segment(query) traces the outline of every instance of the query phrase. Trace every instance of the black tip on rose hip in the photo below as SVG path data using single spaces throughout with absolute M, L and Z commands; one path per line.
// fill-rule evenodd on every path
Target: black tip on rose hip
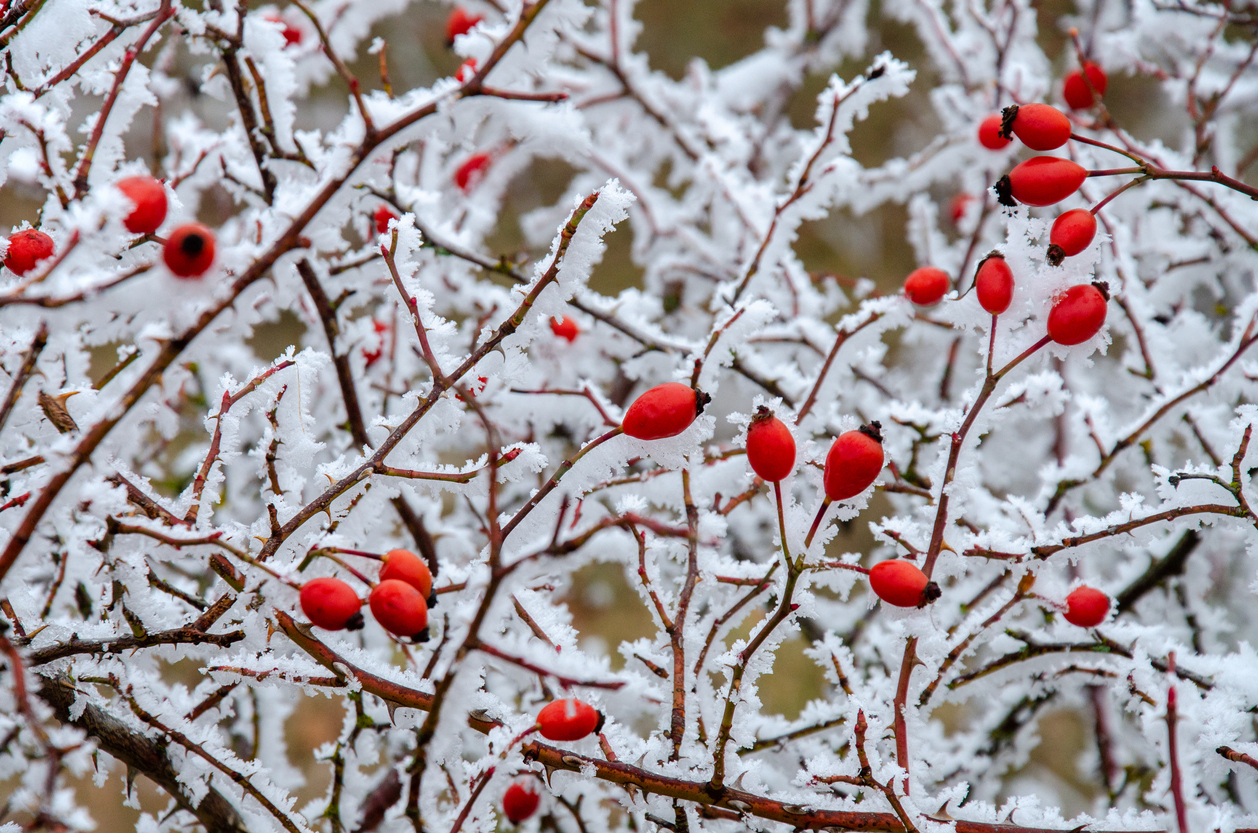
M 356 612 L 345 622 L 345 629 L 351 631 L 361 630 L 364 626 L 365 621 L 362 612 Z
M 999 203 L 1006 207 L 1012 208 L 1018 205 L 1012 194 L 1012 188 L 1010 178 L 1006 174 L 993 186 L 993 190 L 997 196 Z
M 184 254 L 190 257 L 195 257 L 201 254 L 205 247 L 205 240 L 201 234 L 193 233 L 184 237 L 179 244 L 180 251 Z
M 430 630 L 427 626 L 411 637 L 414 642 L 419 643 L 425 643 L 429 641 L 431 637 Z
M 862 426 L 857 430 L 873 439 L 880 444 L 884 441 L 881 432 L 881 426 L 880 422 L 876 420 L 872 420 L 866 425 Z
M 430 609 L 438 605 L 439 598 L 437 594 L 434 590 L 428 597 L 427 601 L 427 605 Z
M 1002 111 L 1002 125 L 998 135 L 1005 139 L 1009 140 L 1013 138 L 1012 131 L 1012 126 L 1017 116 L 1019 109 L 1018 105 L 1014 104 L 1007 107 Z
M 941 597 L 942 592 L 938 584 L 933 581 L 929 581 L 922 593 L 922 599 L 918 606 L 919 608 L 924 607 Z
M 1110 300 L 1110 293 L 1107 282 L 1101 281 L 1094 281 L 1092 284 L 1101 294 L 1107 302 Z
M 1047 248 L 1046 259 L 1050 266 L 1059 267 L 1065 259 L 1065 251 L 1058 244 L 1052 244 Z
M 696 416 L 701 415 L 705 408 L 705 406 L 711 402 L 711 395 L 697 388 L 695 388 L 696 400 Z
M 605 723 L 605 715 L 601 711 L 597 711 L 598 719 L 593 730 L 595 734 L 600 733 Z

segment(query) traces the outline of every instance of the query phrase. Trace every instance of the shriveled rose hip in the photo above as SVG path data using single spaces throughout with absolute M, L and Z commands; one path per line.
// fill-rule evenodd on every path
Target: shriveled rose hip
M 54 255 L 55 248 L 52 238 L 42 231 L 31 229 L 27 229 L 15 233 L 8 238 L 8 246 L 4 261 L 4 265 L 17 275 L 22 276 L 33 270 L 39 262 Z
M 879 475 L 883 467 L 884 457 L 879 422 L 873 421 L 860 429 L 842 433 L 834 442 L 827 456 L 824 473 L 824 489 L 828 499 L 832 501 L 846 500 L 859 494 L 869 487 Z
M 1046 104 L 1035 103 L 1024 105 L 1012 105 L 1003 111 L 1002 135 L 1008 137 L 1011 133 L 1030 149 L 1038 151 L 1052 150 L 1060 147 L 1068 141 L 1071 133 L 1071 125 L 1068 117 L 1058 109 Z
M 1102 282 L 1072 286 L 1054 300 L 1048 319 L 1047 328 L 1049 337 L 1056 343 L 1066 346 L 1076 345 L 1089 340 L 1102 328 L 1106 317 L 1108 297 L 1107 287 Z
M 550 740 L 561 741 L 576 741 L 601 730 L 605 717 L 590 705 L 577 699 L 562 699 L 551 702 L 541 709 L 537 718 L 537 725 L 542 736 Z
M 777 482 L 783 479 L 795 469 L 796 447 L 794 439 L 788 427 L 766 407 L 760 406 L 748 429 L 746 446 L 749 463 L 757 475 L 767 482 Z
M 1013 139 L 1001 135 L 1002 125 L 1002 116 L 998 114 L 991 114 L 980 123 L 978 130 L 978 140 L 986 148 L 994 151 L 1001 150 L 1009 145 Z
M 550 321 L 550 327 L 554 335 L 569 342 L 574 342 L 580 333 L 580 329 L 574 320 L 566 317 L 554 318 L 552 317 Z
M 975 289 L 978 300 L 983 309 L 992 315 L 998 315 L 1006 311 L 1010 305 L 1014 289 L 1014 281 L 1012 272 L 1002 254 L 992 252 L 979 264 L 975 279 Z
M 150 176 L 134 176 L 119 180 L 115 185 L 133 204 L 132 210 L 124 219 L 124 226 L 134 234 L 151 234 L 157 231 L 164 221 L 167 213 L 168 205 L 165 189 L 161 182 Z
M 1085 585 L 1077 588 L 1066 597 L 1067 608 L 1064 614 L 1065 619 L 1076 626 L 1089 628 L 1094 627 L 1104 621 L 1108 613 L 1110 605 L 1110 598 L 1102 592 L 1091 587 Z
M 871 588 L 882 601 L 895 606 L 907 608 L 921 607 L 937 599 L 940 595 L 939 587 L 928 579 L 926 575 L 916 566 L 904 560 L 889 560 L 878 563 L 871 569 L 869 577 Z
M 649 440 L 662 439 L 678 435 L 691 425 L 710 399 L 708 395 L 681 383 L 664 383 L 646 391 L 633 402 L 625 414 L 622 425 L 625 434 L 640 439 Z
M 393 634 L 422 642 L 427 636 L 428 608 L 424 597 L 412 584 L 396 579 L 388 579 L 378 583 L 369 596 L 370 610 L 379 624 Z
M 535 778 L 521 778 L 511 783 L 503 794 L 502 805 L 504 814 L 512 824 L 517 824 L 531 817 L 536 811 L 540 803 L 540 796 Z
M 916 269 L 907 276 L 904 283 L 904 294 L 915 304 L 921 306 L 930 306 L 939 302 L 948 291 L 950 280 L 946 272 L 938 268 L 926 266 Z
M 357 630 L 363 626 L 363 618 L 360 611 L 361 601 L 351 587 L 342 580 L 331 577 L 319 577 L 306 582 L 302 587 L 300 593 L 300 602 L 303 613 L 317 626 L 329 630 Z
M 215 256 L 215 235 L 210 229 L 199 223 L 188 223 L 174 230 L 167 239 L 163 251 L 163 259 L 169 269 L 177 276 L 183 278 L 199 277 L 207 272 L 212 266 Z
M 1087 176 L 1087 170 L 1070 160 L 1056 157 L 1038 156 L 1020 163 L 996 186 L 1003 205 L 1013 205 L 1009 198 L 1024 204 L 1039 207 L 1052 205 L 1065 199 L 1078 190 Z
M 1065 257 L 1074 256 L 1082 252 L 1093 240 L 1097 227 L 1095 216 L 1088 209 L 1073 209 L 1062 214 L 1054 221 L 1050 234 L 1050 244 L 1047 254 L 1047 261 L 1054 266 L 1059 266 Z
M 1086 109 L 1093 106 L 1098 96 L 1103 97 L 1106 90 L 1108 81 L 1107 76 L 1103 69 L 1093 62 L 1089 61 L 1085 63 L 1083 71 L 1076 69 L 1066 75 L 1063 86 L 1063 97 L 1071 108 L 1077 110 Z
M 414 553 L 405 549 L 394 549 L 384 554 L 382 568 L 379 575 L 380 581 L 393 580 L 403 581 L 416 588 L 426 600 L 432 596 L 432 575 L 426 563 Z

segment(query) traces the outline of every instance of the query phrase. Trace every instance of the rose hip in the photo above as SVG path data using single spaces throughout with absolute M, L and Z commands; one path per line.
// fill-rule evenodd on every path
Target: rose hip
M 1066 346 L 1076 345 L 1089 340 L 1102 328 L 1106 317 L 1108 296 L 1107 287 L 1102 283 L 1074 285 L 1055 299 L 1048 318 L 1047 327 L 1049 337 L 1056 343 Z
M 983 309 L 993 315 L 998 315 L 1006 311 L 1011 303 L 1014 287 L 1013 274 L 1004 257 L 1000 253 L 992 252 L 979 264 L 975 279 L 975 289 L 978 300 Z
M 678 435 L 691 425 L 710 399 L 708 395 L 681 383 L 665 383 L 647 390 L 633 402 L 625 414 L 622 425 L 625 434 L 640 439 L 649 440 L 662 439 Z
M 869 487 L 879 475 L 883 467 L 884 457 L 879 422 L 873 421 L 860 429 L 846 432 L 836 438 L 827 456 L 824 473 L 824 489 L 828 499 L 832 501 L 846 500 L 859 494 Z
M 1062 214 L 1054 221 L 1050 234 L 1050 244 L 1047 254 L 1047 261 L 1054 266 L 1059 266 L 1065 257 L 1077 255 L 1087 248 L 1095 236 L 1097 223 L 1094 215 L 1088 209 L 1073 209 Z

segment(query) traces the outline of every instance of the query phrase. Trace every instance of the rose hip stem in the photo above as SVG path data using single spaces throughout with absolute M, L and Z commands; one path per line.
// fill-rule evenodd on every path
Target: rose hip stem
M 316 557 L 324 557 L 336 563 L 344 568 L 369 587 L 373 587 L 376 583 L 357 570 L 342 559 L 333 554 L 335 548 L 313 548 L 308 554 L 301 567 L 303 568 L 308 565 L 311 560 Z

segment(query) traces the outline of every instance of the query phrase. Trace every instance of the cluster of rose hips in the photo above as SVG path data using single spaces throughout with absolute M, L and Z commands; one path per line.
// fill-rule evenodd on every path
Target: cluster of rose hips
M 383 628 L 396 636 L 422 642 L 428 639 L 427 621 L 430 603 L 435 603 L 431 572 L 422 559 L 406 549 L 395 549 L 381 556 L 382 566 L 378 580 L 369 593 L 368 604 L 372 615 Z M 364 621 L 361 611 L 362 601 L 352 587 L 343 580 L 332 577 L 319 577 L 303 583 L 300 592 L 301 609 L 314 625 L 329 630 L 356 630 L 363 627 Z
M 215 256 L 215 234 L 203 224 L 193 222 L 178 226 L 163 242 L 163 261 L 173 274 L 181 278 L 200 277 L 212 267 Z M 123 220 L 124 227 L 133 234 L 153 236 L 165 221 L 168 205 L 165 187 L 162 182 L 150 176 L 132 176 L 120 180 L 114 185 L 132 204 L 132 209 Z M 15 233 L 8 238 L 4 265 L 16 275 L 23 276 L 33 270 L 37 264 L 53 256 L 55 252 L 55 243 L 47 233 L 35 229 L 27 229 Z
M 1006 107 L 1002 113 L 989 115 L 979 124 L 978 137 L 981 144 L 991 150 L 1002 150 L 1016 137 L 1028 148 L 1038 151 L 1054 150 L 1061 147 L 1071 138 L 1072 130 L 1069 117 L 1051 105 L 1036 103 Z M 1086 169 L 1070 160 L 1057 157 L 1036 156 L 1019 164 L 997 184 L 996 189 L 1002 203 L 1009 206 L 1019 203 L 1040 207 L 1056 204 L 1076 192 L 1088 175 Z M 1047 260 L 1052 266 L 1060 265 L 1065 258 L 1079 254 L 1090 244 L 1095 235 L 1097 226 L 1094 212 L 1086 209 L 1074 209 L 1061 214 L 1052 225 Z M 1093 62 L 1085 62 L 1083 69 L 1071 72 L 1064 81 L 1063 95 L 1068 105 L 1075 110 L 1091 108 L 1107 86 L 1107 78 L 1103 70 Z

